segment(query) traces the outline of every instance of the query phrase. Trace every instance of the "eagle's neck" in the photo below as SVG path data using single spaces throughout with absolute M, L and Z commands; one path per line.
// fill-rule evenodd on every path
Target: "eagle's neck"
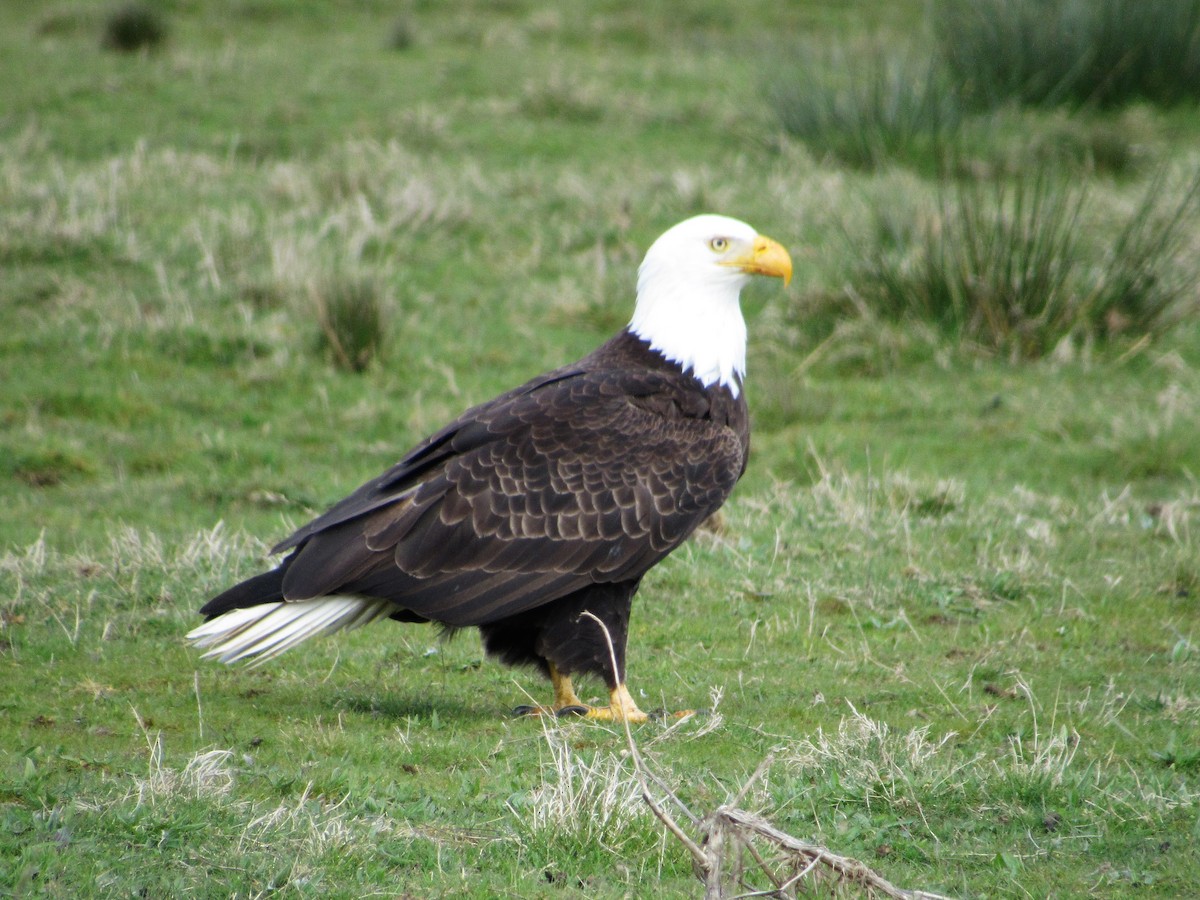
M 747 333 L 739 302 L 740 290 L 749 278 L 733 269 L 718 278 L 688 279 L 679 277 L 679 273 L 650 265 L 649 257 L 639 272 L 637 303 L 628 330 L 649 344 L 651 348 L 693 375 L 706 387 L 720 383 L 737 398 L 745 371 L 746 341 Z

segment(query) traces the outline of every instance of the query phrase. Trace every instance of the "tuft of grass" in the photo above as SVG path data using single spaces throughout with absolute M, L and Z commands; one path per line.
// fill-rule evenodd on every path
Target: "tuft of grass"
M 579 735 L 546 727 L 543 732 L 548 759 L 543 764 L 541 784 L 524 795 L 511 797 L 507 803 L 523 846 L 536 857 L 538 864 L 553 864 L 561 869 L 597 852 L 600 848 L 623 858 L 662 857 L 667 836 L 651 815 L 642 798 L 640 785 L 628 759 L 606 752 L 582 753 L 573 746 Z
M 98 20 L 97 11 L 93 9 L 81 9 L 76 4 L 52 6 L 44 11 L 35 26 L 35 33 L 41 36 L 53 36 L 60 37 L 93 33 Z
M 525 85 L 521 101 L 521 111 L 534 120 L 551 119 L 580 124 L 598 122 L 605 117 L 607 106 L 604 95 L 594 86 L 562 72 L 552 72 L 548 75 L 540 75 Z
M 1155 156 L 1151 150 L 1157 139 L 1158 121 L 1152 111 L 1145 107 L 1133 108 L 1118 116 L 1061 109 L 1038 110 L 1009 107 L 984 116 L 974 116 L 972 122 L 986 121 L 986 132 L 971 145 L 964 141 L 958 148 L 959 164 L 967 166 L 960 174 L 979 176 L 980 171 L 1002 173 L 1004 177 L 1032 167 L 1050 165 L 1070 170 L 1076 178 L 1100 174 L 1126 179 L 1136 175 Z
M 1080 162 L 1085 170 L 1116 175 L 1127 175 L 1135 171 L 1138 161 L 1138 150 L 1135 137 L 1124 125 L 1104 120 L 1087 120 L 1076 115 L 1053 123 L 1040 135 L 1035 138 L 1035 152 L 1039 158 L 1048 161 Z
M 415 45 L 417 38 L 417 32 L 414 20 L 411 16 L 404 15 L 394 19 L 388 33 L 385 45 L 387 49 L 399 52 L 409 50 Z
M 0 474 L 12 476 L 31 488 L 42 488 L 55 486 L 79 477 L 92 477 L 97 473 L 94 461 L 85 455 L 58 447 L 29 447 L 5 457 L 0 464 Z
M 328 355 L 337 367 L 351 372 L 362 372 L 383 353 L 388 325 L 387 299 L 379 280 L 361 275 L 319 278 L 311 287 L 310 296 L 319 329 L 317 340 L 319 350 Z
M 143 3 L 131 2 L 114 9 L 105 20 L 102 43 L 105 48 L 124 53 L 155 50 L 165 42 L 168 32 L 166 20 L 157 8 Z
M 870 44 L 861 47 L 841 46 L 825 49 L 810 45 L 796 51 L 790 72 L 774 81 L 769 96 L 778 121 L 788 135 L 804 142 L 817 157 L 828 157 L 857 168 L 877 168 L 895 160 L 929 167 L 941 159 L 957 134 L 963 118 L 956 93 L 947 82 L 937 64 L 928 54 L 912 49 L 895 52 Z
M 933 22 L 941 53 L 970 103 L 989 108 L 1011 100 L 1028 105 L 1052 106 L 1061 104 L 1109 108 L 1138 101 L 1169 105 L 1200 100 L 1200 3 L 1195 0 L 1160 0 L 1150 3 L 1139 0 L 942 0 L 934 6 Z
M 779 758 L 781 763 L 802 779 L 825 784 L 838 794 L 840 803 L 907 805 L 929 801 L 935 797 L 941 801 L 966 789 L 970 769 L 980 766 L 983 756 L 961 758 L 952 752 L 955 734 L 949 733 L 932 740 L 927 726 L 899 732 L 851 707 L 851 715 L 842 718 L 832 734 L 820 729 L 812 736 L 789 744 Z
M 181 772 L 164 765 L 164 751 L 161 733 L 150 734 L 144 730 L 144 724 L 140 721 L 147 743 L 149 760 L 146 778 L 134 777 L 130 796 L 136 795 L 137 807 L 167 801 L 179 795 L 197 798 L 226 796 L 234 786 L 234 773 L 231 764 L 235 752 L 227 749 L 216 749 L 198 753 L 189 760 Z

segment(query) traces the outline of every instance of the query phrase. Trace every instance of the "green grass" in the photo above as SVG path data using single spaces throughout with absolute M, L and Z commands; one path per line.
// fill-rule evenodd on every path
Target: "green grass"
M 719 536 L 703 534 L 648 576 L 633 616 L 630 684 L 645 707 L 715 706 L 709 719 L 634 732 L 653 769 L 700 814 L 731 799 L 770 752 L 776 761 L 741 801 L 786 831 L 864 860 L 897 884 L 962 896 L 1189 896 L 1200 889 L 1200 345 L 1194 284 L 1174 296 L 1160 328 L 1127 328 L 1023 363 L 955 340 L 924 318 L 882 316 L 847 286 L 855 234 L 911 254 L 940 187 L 928 167 L 856 169 L 778 138 L 769 65 L 804 39 L 857 42 L 904 31 L 920 4 L 666 4 L 331 4 L 163 3 L 170 39 L 153 54 L 112 54 L 101 46 L 107 3 L 0 6 L 0 486 L 0 894 L 59 896 L 697 896 L 686 853 L 635 800 L 622 733 L 597 725 L 507 719 L 507 709 L 546 694 L 534 677 L 486 662 L 471 633 L 443 643 L 432 629 L 386 624 L 310 645 L 258 670 L 204 664 L 181 641 L 204 599 L 262 566 L 268 544 L 381 469 L 463 407 L 588 350 L 627 320 L 640 253 L 669 224 L 709 208 L 744 218 L 793 249 L 797 279 L 747 290 L 755 453 Z M 1146 284 L 1111 276 L 1118 255 L 1138 274 L 1152 247 L 1186 263 L 1200 246 L 1194 219 L 1158 240 L 1183 191 L 1166 191 L 1161 217 L 1144 206 L 1156 171 L 1194 172 L 1195 111 L 1143 109 L 1081 121 L 1008 111 L 961 162 L 1014 190 L 1026 149 L 1075 141 L 1095 151 L 1106 128 L 1137 136 L 1137 164 L 1066 166 L 1087 196 L 1071 234 L 1088 252 L 1084 274 L 1125 297 Z M 361 372 L 324 346 L 312 290 L 364 280 L 383 315 L 361 329 L 380 338 Z

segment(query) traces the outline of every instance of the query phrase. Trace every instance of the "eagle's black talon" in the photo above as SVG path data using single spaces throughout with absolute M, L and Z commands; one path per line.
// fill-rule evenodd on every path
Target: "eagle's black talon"
M 541 707 L 530 705 L 519 705 L 512 709 L 512 717 L 521 717 L 533 715 L 537 715 L 541 713 Z
M 556 711 L 556 715 L 561 718 L 575 716 L 586 716 L 589 711 L 588 707 L 580 705 L 571 705 L 562 707 Z

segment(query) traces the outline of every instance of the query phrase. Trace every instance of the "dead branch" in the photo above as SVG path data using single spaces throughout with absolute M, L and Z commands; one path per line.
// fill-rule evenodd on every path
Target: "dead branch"
M 804 872 L 812 871 L 819 866 L 835 877 L 840 885 L 856 885 L 862 888 L 868 896 L 879 896 L 909 900 L 948 900 L 944 895 L 917 890 L 906 890 L 893 885 L 861 861 L 836 854 L 821 846 L 798 839 L 776 828 L 759 816 L 734 807 L 722 806 L 717 809 L 708 820 L 710 827 L 729 830 L 740 841 L 752 836 L 761 838 L 791 856 L 797 864 L 804 864 Z

